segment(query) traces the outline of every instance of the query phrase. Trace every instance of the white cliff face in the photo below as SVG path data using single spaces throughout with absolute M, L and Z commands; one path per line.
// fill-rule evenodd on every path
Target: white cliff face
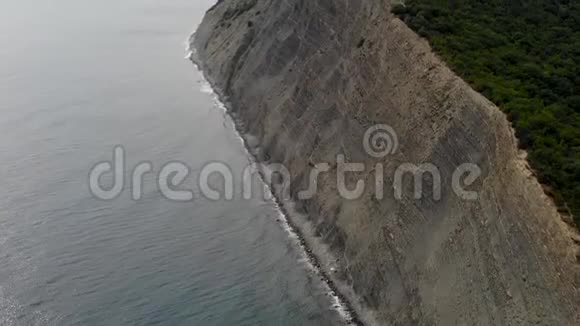
M 319 190 L 313 198 L 296 203 L 312 219 L 322 240 L 329 244 L 336 257 L 342 257 L 336 267 L 336 277 L 351 286 L 364 303 L 384 324 L 457 325 L 510 325 L 521 324 L 570 325 L 580 322 L 579 274 L 572 234 L 529 170 L 505 117 L 497 108 L 454 75 L 431 51 L 428 45 L 389 13 L 389 5 L 377 0 L 222 0 L 208 12 L 193 41 L 199 61 L 208 77 L 228 101 L 244 132 L 256 136 L 263 151 L 261 159 L 285 164 L 291 170 L 293 195 L 308 187 L 312 165 L 323 162 L 336 162 L 337 154 L 344 154 L 349 162 L 363 162 L 367 169 L 346 179 L 351 189 L 359 178 L 369 185 L 376 185 L 376 175 L 371 168 L 383 163 L 385 191 L 384 199 L 376 200 L 374 187 L 368 187 L 361 199 L 345 200 L 337 190 L 336 163 L 319 177 Z M 417 200 L 413 196 L 412 180 L 408 179 L 401 185 L 402 199 L 395 198 L 396 171 L 401 165 L 430 163 L 441 173 L 441 199 L 436 201 L 430 193 Z M 399 146 L 392 155 L 376 158 L 367 154 L 361 143 L 366 130 L 377 124 L 388 124 L 398 134 Z M 478 200 L 464 200 L 452 188 L 453 174 L 464 163 L 477 164 L 483 174 L 467 189 L 478 193 Z

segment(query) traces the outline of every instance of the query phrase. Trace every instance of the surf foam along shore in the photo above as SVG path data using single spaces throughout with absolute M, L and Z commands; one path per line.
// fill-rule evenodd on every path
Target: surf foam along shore
M 268 185 L 264 177 L 264 171 L 258 170 L 261 181 L 270 194 L 279 215 L 277 221 L 297 247 L 303 259 L 296 263 L 303 263 L 310 272 L 321 281 L 326 288 L 328 297 L 333 309 L 339 314 L 346 324 L 353 325 L 373 325 L 369 316 L 365 318 L 368 322 L 363 322 L 356 310 L 341 291 L 347 290 L 347 285 L 337 286 L 333 280 L 331 262 L 339 260 L 334 258 L 324 243 L 317 241 L 314 231 L 308 221 L 307 217 L 301 215 L 293 209 L 294 203 L 290 201 L 282 202 L 278 192 Z M 258 159 L 260 147 L 251 145 L 251 135 L 244 134 L 239 127 L 240 121 L 236 122 L 236 117 L 231 112 L 219 91 L 214 88 L 205 75 L 200 63 L 196 59 L 196 49 L 188 45 L 186 59 L 191 61 L 205 79 L 200 86 L 201 91 L 212 96 L 217 107 L 225 112 L 232 122 L 240 141 L 245 149 L 251 164 L 260 163 Z M 320 261 L 324 261 L 327 267 L 325 271 Z M 192 38 L 196 35 L 194 31 Z M 351 288 L 349 292 L 354 293 Z

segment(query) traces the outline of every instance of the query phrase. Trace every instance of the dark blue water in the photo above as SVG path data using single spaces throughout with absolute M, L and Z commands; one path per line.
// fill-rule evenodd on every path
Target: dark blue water
M 167 162 L 179 160 L 198 171 L 206 162 L 223 161 L 239 172 L 248 164 L 248 157 L 227 118 L 204 88 L 202 77 L 184 57 L 184 43 L 213 1 L 209 0 L 17 0 L 0 0 L 0 197 L 0 325 L 337 325 L 341 320 L 318 277 L 312 276 L 294 242 L 276 219 L 280 216 L 273 203 L 262 199 L 222 201 L 214 202 L 198 196 L 193 201 L 182 203 L 170 201 L 161 196 L 152 177 L 146 177 L 143 200 L 131 201 L 128 185 L 119 198 L 106 202 L 95 198 L 89 193 L 87 177 L 92 166 L 101 160 L 110 160 L 115 145 L 122 145 L 127 152 L 127 169 L 144 160 L 152 163 L 156 171 Z M 194 188 L 195 180 L 186 180 L 186 187 Z

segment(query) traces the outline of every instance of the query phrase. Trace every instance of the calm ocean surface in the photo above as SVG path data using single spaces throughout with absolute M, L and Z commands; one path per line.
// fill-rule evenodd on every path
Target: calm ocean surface
M 341 323 L 323 284 L 309 270 L 293 240 L 277 221 L 278 213 L 273 202 L 257 199 L 214 202 L 197 196 L 193 202 L 177 203 L 161 197 L 153 177 L 146 177 L 143 200 L 131 201 L 129 187 L 114 201 L 97 200 L 88 192 L 88 175 L 92 165 L 110 159 L 116 144 L 125 147 L 128 170 L 138 162 L 150 160 L 156 171 L 170 161 L 186 162 L 195 174 L 206 162 L 223 161 L 239 172 L 248 164 L 248 157 L 231 124 L 205 88 L 202 77 L 185 58 L 185 42 L 213 0 L 17 0 L 0 0 L 0 207 L 0 325 L 336 325 Z M 187 180 L 184 187 L 194 189 L 195 179 Z

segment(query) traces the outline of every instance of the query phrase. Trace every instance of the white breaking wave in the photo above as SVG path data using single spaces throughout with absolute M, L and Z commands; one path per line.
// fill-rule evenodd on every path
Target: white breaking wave
M 215 95 L 213 89 L 209 83 L 210 82 L 204 81 L 201 83 L 200 90 L 203 93 Z
M 185 54 L 185 59 L 188 60 L 192 60 L 193 56 L 195 53 L 195 48 L 192 48 L 191 43 L 196 30 L 197 30 L 197 26 L 192 33 L 190 35 L 184 42 L 186 55 Z

